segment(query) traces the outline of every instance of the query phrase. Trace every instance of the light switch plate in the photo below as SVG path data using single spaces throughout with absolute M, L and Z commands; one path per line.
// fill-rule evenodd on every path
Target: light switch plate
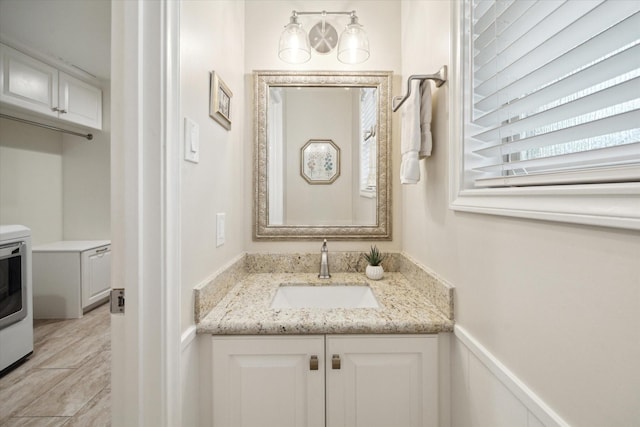
M 185 160 L 195 163 L 199 163 L 199 125 L 194 121 L 186 117 L 185 116 L 184 123 L 184 150 Z
M 216 247 L 222 246 L 225 242 L 225 213 L 216 213 Z

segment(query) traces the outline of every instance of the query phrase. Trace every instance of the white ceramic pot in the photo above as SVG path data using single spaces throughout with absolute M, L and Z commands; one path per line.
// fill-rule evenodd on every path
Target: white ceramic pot
M 382 266 L 377 266 L 367 265 L 365 272 L 367 277 L 372 280 L 380 280 L 383 276 L 384 271 Z

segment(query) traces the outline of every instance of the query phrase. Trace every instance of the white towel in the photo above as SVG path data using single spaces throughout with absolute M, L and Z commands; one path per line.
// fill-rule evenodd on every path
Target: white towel
M 402 158 L 400 172 L 401 184 L 414 184 L 418 182 L 420 178 L 419 158 L 425 157 L 431 154 L 432 141 L 430 128 L 431 118 L 431 95 L 430 84 L 427 80 L 422 86 L 419 81 L 412 82 L 416 91 L 412 90 L 413 94 L 405 104 L 402 114 L 401 153 Z
M 432 139 L 431 128 L 432 112 L 431 89 L 430 81 L 424 81 L 421 87 L 420 100 L 420 118 L 421 140 L 419 155 L 421 159 L 431 155 L 432 147 Z
M 420 133 L 420 91 L 412 91 L 415 94 L 406 101 L 402 113 L 401 152 L 401 158 L 400 179 L 402 184 L 414 184 L 418 182 L 420 178 L 420 173 L 418 160 L 419 156 L 421 134 Z M 420 82 L 413 81 L 414 88 Z

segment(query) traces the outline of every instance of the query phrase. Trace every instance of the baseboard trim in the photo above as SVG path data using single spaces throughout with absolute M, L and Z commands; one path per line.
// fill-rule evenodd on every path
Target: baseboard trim
M 461 326 L 455 324 L 454 331 L 454 335 L 461 342 L 527 409 L 528 411 L 536 417 L 547 427 L 569 427 L 571 426 L 556 413 L 538 396 L 523 382 Z
M 184 331 L 181 336 L 181 352 L 184 352 L 187 347 L 192 343 L 196 336 L 196 329 L 197 329 L 195 325 L 192 325 Z

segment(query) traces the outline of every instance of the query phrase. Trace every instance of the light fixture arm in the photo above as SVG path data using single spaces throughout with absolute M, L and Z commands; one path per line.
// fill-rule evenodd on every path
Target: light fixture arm
M 348 15 L 352 17 L 352 18 L 355 17 L 355 10 L 344 12 L 334 11 L 336 12 L 331 12 L 323 10 L 324 11 L 314 11 L 306 12 L 293 10 L 292 13 L 292 17 L 294 16 L 305 15 Z
M 298 18 L 298 14 L 296 11 L 292 11 L 292 14 L 290 18 L 290 24 L 299 24 Z

